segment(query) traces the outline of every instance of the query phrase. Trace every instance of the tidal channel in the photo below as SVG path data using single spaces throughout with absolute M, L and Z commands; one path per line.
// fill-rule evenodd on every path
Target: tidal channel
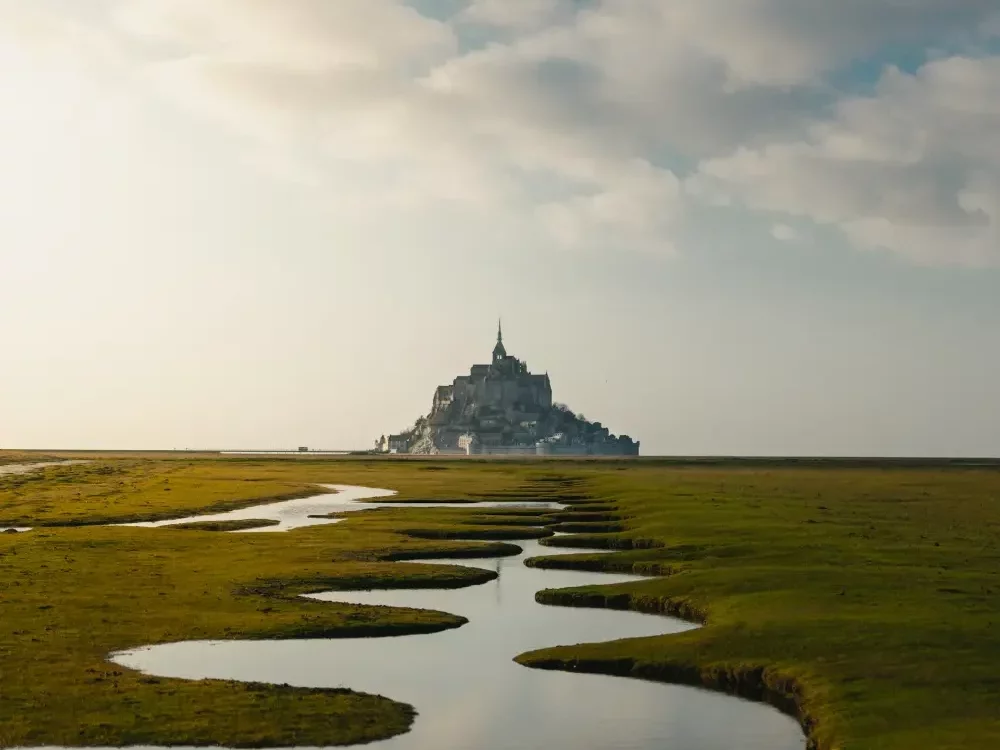
M 548 646 L 665 635 L 698 627 L 676 618 L 622 611 L 547 606 L 534 602 L 539 589 L 634 581 L 640 576 L 530 568 L 523 564 L 527 557 L 571 553 L 579 550 L 543 546 L 534 540 L 519 542 L 520 555 L 472 560 L 425 560 L 406 564 L 458 564 L 495 570 L 499 577 L 486 584 L 451 590 L 338 591 L 308 595 L 321 601 L 440 610 L 468 617 L 467 625 L 438 633 L 389 637 L 289 640 L 188 641 L 126 650 L 109 655 L 112 662 L 154 676 L 190 679 L 215 678 L 321 688 L 347 688 L 413 704 L 418 713 L 410 732 L 365 746 L 377 750 L 551 750 L 561 748 L 604 750 L 802 750 L 806 743 L 798 722 L 769 706 L 698 688 L 610 676 L 530 669 L 512 661 L 520 653 Z M 258 531 L 271 532 L 340 521 L 314 515 L 414 504 L 360 501 L 394 494 L 390 491 L 330 484 L 335 493 L 212 515 L 142 525 L 157 526 L 201 520 L 274 519 L 281 523 Z M 488 505 L 558 507 L 544 503 L 421 503 L 417 507 L 483 507 Z

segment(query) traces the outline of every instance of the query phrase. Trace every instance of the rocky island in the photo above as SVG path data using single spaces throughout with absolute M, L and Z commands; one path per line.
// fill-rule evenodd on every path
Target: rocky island
M 498 323 L 497 339 L 490 364 L 474 364 L 468 375 L 457 376 L 450 385 L 440 385 L 435 391 L 430 413 L 419 418 L 411 428 L 401 433 L 381 436 L 376 442 L 376 451 L 385 453 L 497 455 L 639 455 L 639 443 L 626 435 L 615 436 L 599 422 L 591 422 L 576 414 L 564 405 L 553 402 L 551 383 L 548 374 L 531 374 L 526 363 L 507 353 L 502 340 L 502 330 Z

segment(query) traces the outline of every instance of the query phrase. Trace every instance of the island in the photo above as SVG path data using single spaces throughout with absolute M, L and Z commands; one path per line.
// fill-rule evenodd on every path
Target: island
M 375 441 L 375 452 L 406 454 L 608 456 L 638 456 L 640 443 L 626 435 L 617 436 L 599 422 L 592 422 L 576 414 L 565 405 L 553 402 L 551 382 L 548 373 L 532 374 L 526 363 L 507 353 L 503 342 L 502 327 L 498 322 L 497 338 L 490 364 L 473 364 L 468 375 L 458 375 L 450 385 L 436 387 L 429 415 L 419 417 L 411 428 L 400 433 L 383 435 Z

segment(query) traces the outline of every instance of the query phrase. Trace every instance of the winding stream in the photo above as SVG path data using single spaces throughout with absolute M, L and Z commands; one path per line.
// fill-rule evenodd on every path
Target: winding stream
M 241 530 L 232 533 L 284 532 L 299 528 L 336 523 L 344 519 L 326 516 L 331 513 L 342 513 L 377 508 L 396 507 L 407 508 L 446 507 L 461 508 L 508 507 L 557 508 L 557 504 L 542 502 L 485 502 L 481 503 L 389 502 L 374 503 L 363 501 L 396 495 L 396 491 L 348 485 L 325 484 L 319 485 L 332 492 L 320 495 L 254 506 L 226 512 L 150 522 L 136 522 L 119 525 L 155 528 L 193 522 L 259 520 L 278 521 L 277 525 Z
M 411 732 L 368 746 L 398 750 L 548 750 L 552 748 L 718 750 L 801 750 L 806 743 L 797 722 L 770 707 L 698 688 L 599 675 L 529 669 L 511 661 L 519 653 L 547 646 L 677 633 L 697 626 L 674 618 L 621 611 L 543 606 L 533 600 L 538 589 L 636 580 L 639 576 L 530 568 L 523 565 L 525 557 L 574 552 L 527 541 L 520 556 L 462 560 L 459 564 L 496 570 L 498 578 L 490 583 L 454 590 L 338 591 L 309 595 L 323 601 L 437 609 L 465 616 L 470 622 L 459 628 L 433 634 L 351 639 L 189 641 L 114 652 L 109 658 L 119 665 L 161 677 L 233 679 L 327 688 L 345 687 L 410 703 L 419 711 Z M 279 524 L 258 531 L 279 531 L 341 520 L 309 518 L 317 514 L 413 504 L 359 502 L 364 499 L 392 496 L 388 490 L 332 485 L 339 493 L 254 507 L 231 512 L 141 525 L 158 526 L 199 520 L 276 519 Z M 548 503 L 478 503 L 457 505 L 469 507 L 529 505 L 554 508 Z M 457 563 L 453 560 L 427 560 L 406 564 Z M 422 503 L 419 507 L 456 505 Z

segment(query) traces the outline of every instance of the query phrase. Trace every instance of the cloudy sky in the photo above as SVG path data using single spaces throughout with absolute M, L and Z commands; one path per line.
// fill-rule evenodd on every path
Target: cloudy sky
M 0 447 L 362 447 L 429 409 L 433 388 L 490 356 L 497 317 L 503 315 L 508 350 L 552 377 L 556 399 L 641 441 L 644 454 L 1000 455 L 1000 6 L 993 0 L 65 0 L 0 0 Z

